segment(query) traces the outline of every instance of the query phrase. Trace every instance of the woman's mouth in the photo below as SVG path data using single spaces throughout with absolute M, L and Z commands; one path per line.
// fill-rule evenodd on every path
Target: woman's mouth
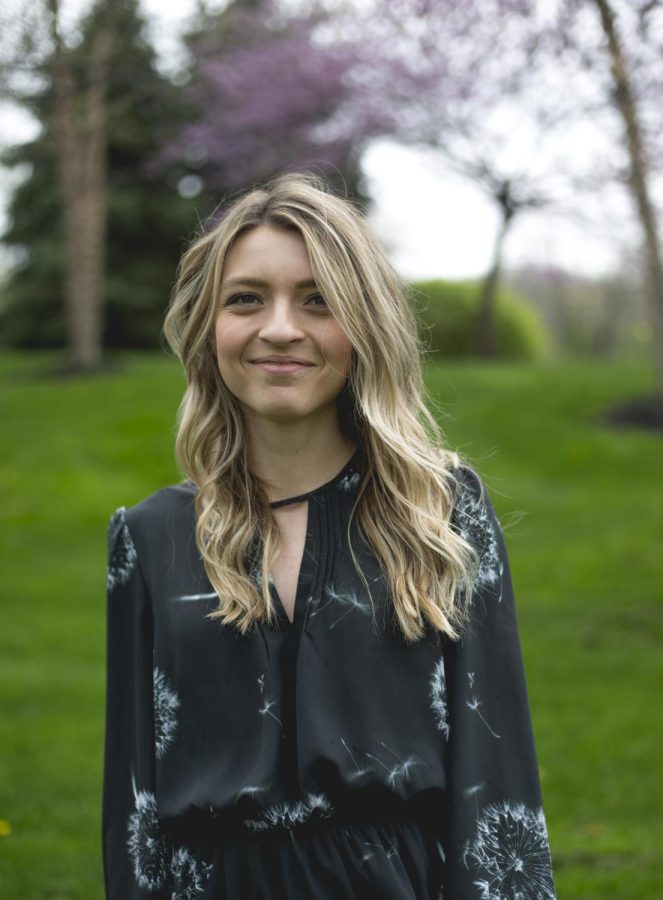
M 313 367 L 309 364 L 289 361 L 288 362 L 262 361 L 252 363 L 264 371 L 271 374 L 284 375 L 295 374 L 306 370 Z

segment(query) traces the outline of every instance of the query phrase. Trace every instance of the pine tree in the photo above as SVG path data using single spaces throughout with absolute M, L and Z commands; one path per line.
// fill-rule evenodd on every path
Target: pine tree
M 150 164 L 162 143 L 186 120 L 187 106 L 180 89 L 158 73 L 154 52 L 144 38 L 145 24 L 135 0 L 118 0 L 108 93 L 108 170 L 104 341 L 107 346 L 155 346 L 181 251 L 196 224 L 192 202 L 178 195 L 176 172 L 155 172 Z M 62 248 L 61 209 L 52 121 L 53 103 L 52 85 L 48 83 L 30 105 L 43 127 L 36 139 L 14 148 L 5 155 L 5 164 L 30 166 L 30 174 L 15 191 L 9 211 L 10 224 L 3 240 L 18 250 L 18 261 L 3 290 L 0 332 L 4 343 L 27 347 L 64 346 L 66 341 L 64 311 L 64 262 Z M 74 73 L 81 78 L 88 49 L 96 28 L 96 8 L 83 24 L 81 45 L 71 51 Z

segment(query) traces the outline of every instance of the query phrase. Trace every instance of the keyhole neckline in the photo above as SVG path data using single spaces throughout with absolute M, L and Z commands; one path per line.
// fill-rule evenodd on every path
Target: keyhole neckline
M 347 477 L 358 471 L 358 462 L 361 452 L 361 447 L 359 446 L 352 456 L 335 476 L 323 484 L 309 491 L 287 498 L 276 501 L 270 503 L 270 507 L 273 509 L 305 500 L 322 492 L 329 489 L 342 481 Z

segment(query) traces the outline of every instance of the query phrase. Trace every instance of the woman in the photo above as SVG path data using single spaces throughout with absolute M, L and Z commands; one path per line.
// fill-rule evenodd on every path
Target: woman
M 443 446 L 441 434 L 423 399 L 420 344 L 411 304 L 379 245 L 358 212 L 310 177 L 287 175 L 242 197 L 184 253 L 164 332 L 186 370 L 187 386 L 180 412 L 176 454 L 189 481 L 163 489 L 111 519 L 109 534 L 107 725 L 105 755 L 103 835 L 106 894 L 115 900 L 131 898 L 414 898 L 552 898 L 554 893 L 506 551 L 498 522 L 477 474 Z

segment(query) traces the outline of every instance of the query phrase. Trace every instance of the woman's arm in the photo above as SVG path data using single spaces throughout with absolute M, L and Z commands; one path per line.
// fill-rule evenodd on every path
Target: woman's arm
M 462 492 L 454 514 L 455 527 L 477 550 L 481 559 L 472 599 L 469 625 L 461 641 L 450 643 L 445 658 L 448 716 L 447 761 L 449 801 L 446 836 L 443 842 L 447 874 L 444 897 L 492 900 L 551 900 L 555 897 L 547 833 L 541 801 L 540 786 L 506 547 L 494 509 L 476 473 L 466 468 L 461 471 Z
M 103 789 L 102 834 L 105 892 L 108 900 L 134 900 L 169 896 L 170 847 L 159 829 L 155 791 L 154 717 L 153 709 L 152 612 L 136 549 L 127 521 L 125 510 L 121 508 L 113 516 L 109 524 L 108 547 L 106 724 Z

